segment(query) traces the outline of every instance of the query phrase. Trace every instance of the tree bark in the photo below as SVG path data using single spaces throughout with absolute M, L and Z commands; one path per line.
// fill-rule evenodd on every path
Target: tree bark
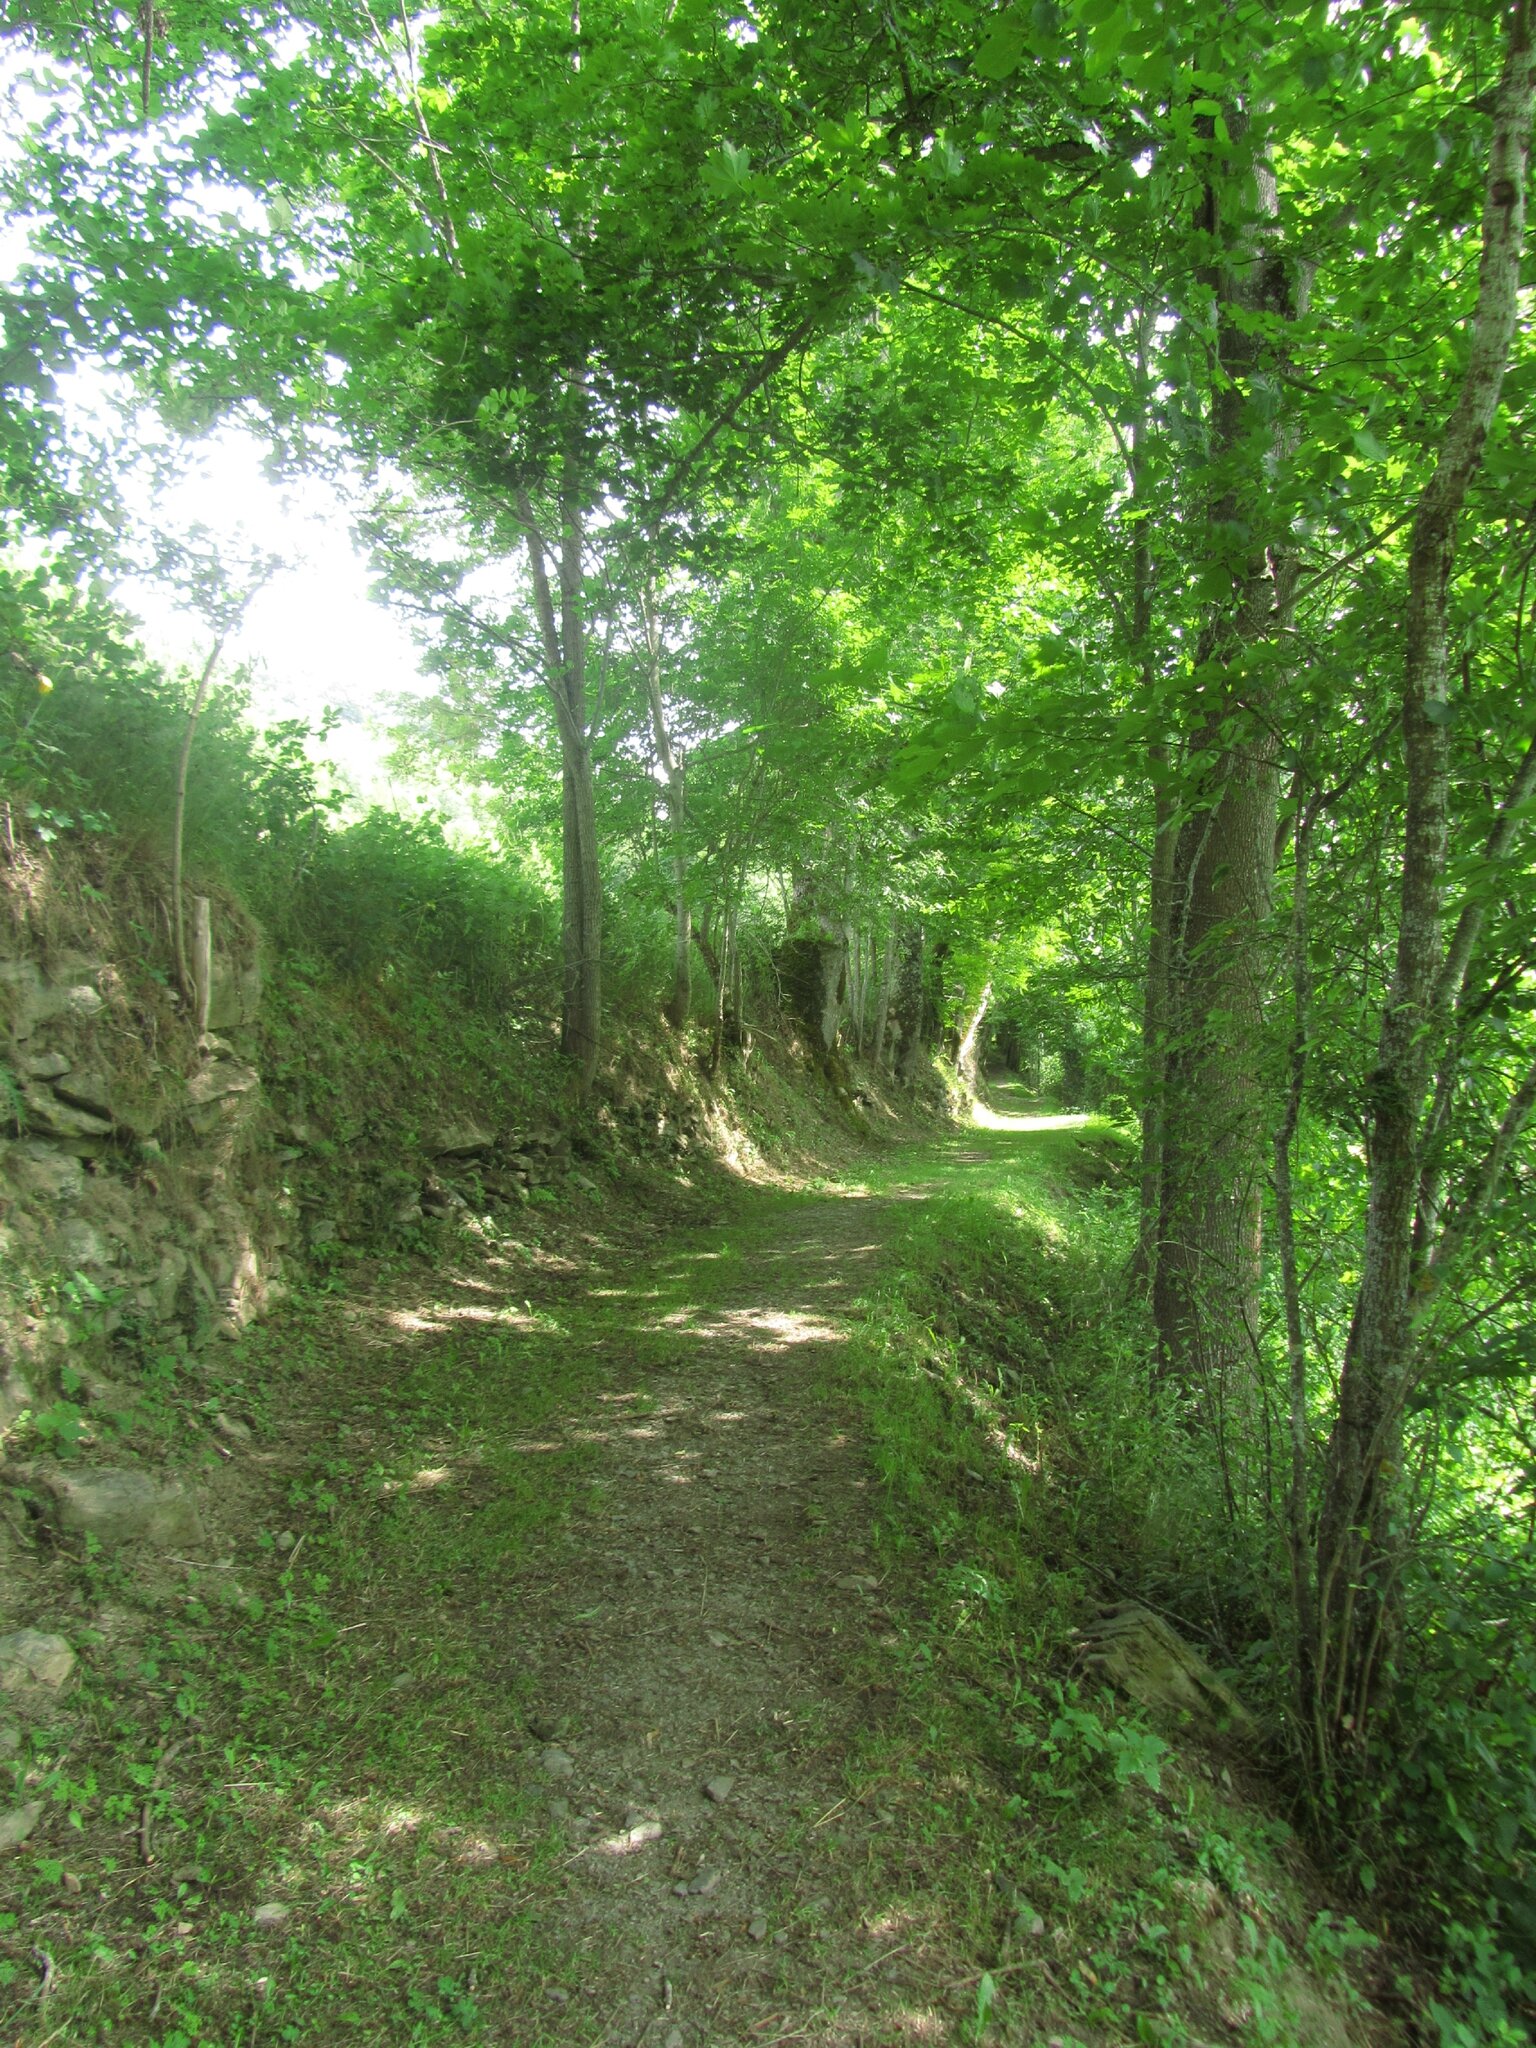
M 1161 1206 L 1170 930 L 1177 803 L 1170 777 L 1170 749 L 1157 740 L 1148 747 L 1148 775 L 1153 801 L 1153 831 L 1148 880 L 1148 934 L 1143 1001 L 1140 1088 L 1140 1188 L 1138 1237 L 1129 1272 L 1132 1286 L 1149 1290 L 1155 1273 Z M 1136 340 L 1137 413 L 1128 433 L 1129 507 L 1136 516 L 1132 551 L 1129 656 L 1137 669 L 1143 701 L 1150 705 L 1156 701 L 1156 675 L 1151 637 L 1155 596 L 1155 564 L 1149 540 L 1144 445 L 1149 394 L 1149 319 L 1144 317 Z
M 973 1091 L 979 1081 L 984 1029 L 992 1001 L 993 985 L 990 978 L 985 984 L 962 1029 L 957 1047 L 956 1067 L 960 1077 Z
M 179 752 L 174 790 L 171 851 L 171 924 L 178 990 L 184 1002 L 195 1003 L 197 998 L 196 984 L 188 963 L 183 905 L 183 850 L 185 809 L 191 756 L 196 730 L 208 698 L 215 670 L 227 637 L 227 629 L 216 637 L 199 678 Z
M 744 1015 L 744 998 L 739 935 L 739 905 L 733 900 L 726 920 L 726 980 L 727 994 L 723 1014 L 723 1026 L 726 1039 L 731 1044 L 744 1048 L 749 1044 Z
M 1170 1044 L 1163 1092 L 1161 1204 L 1152 1298 L 1161 1353 L 1166 1367 L 1219 1414 L 1247 1365 L 1258 1322 L 1263 1093 L 1258 1060 L 1265 976 L 1259 933 L 1269 914 L 1276 786 L 1267 746 L 1216 754 L 1204 802 L 1179 832 L 1171 881 L 1173 928 L 1169 965 Z
M 653 735 L 664 780 L 664 801 L 670 838 L 674 891 L 674 937 L 672 989 L 663 1011 L 670 1023 L 680 1031 L 687 1023 L 691 1009 L 691 909 L 688 896 L 688 867 L 685 834 L 685 787 L 683 767 L 672 745 L 666 721 L 661 682 L 661 631 L 653 594 L 646 588 L 640 598 L 646 645 L 645 675 Z
M 538 529 L 526 491 L 516 493 L 516 511 L 525 536 L 544 657 L 544 682 L 555 711 L 562 758 L 562 998 L 560 1050 L 571 1063 L 573 1092 L 578 1102 L 585 1102 L 595 1078 L 600 1046 L 602 896 L 586 698 L 586 625 L 584 609 L 584 530 L 573 460 L 568 456 L 559 495 L 560 538 L 556 558 L 559 593 L 558 613 L 550 581 L 547 544 Z
M 202 894 L 193 897 L 193 941 L 192 980 L 195 993 L 195 1020 L 198 1039 L 203 1040 L 208 1035 L 212 996 L 212 916 L 210 899 Z
M 1154 838 L 1151 851 L 1148 896 L 1148 935 L 1143 1002 L 1140 1125 L 1140 1215 L 1137 1245 L 1131 1268 L 1132 1285 L 1150 1287 L 1156 1271 L 1162 1188 L 1171 926 L 1177 806 L 1168 774 L 1168 749 L 1159 745 L 1151 751 Z
M 1219 1421 L 1232 1401 L 1250 1406 L 1252 1353 L 1257 1340 L 1262 1187 L 1267 1165 L 1261 1049 L 1266 975 L 1263 934 L 1270 912 L 1278 791 L 1275 742 L 1252 708 L 1269 690 L 1261 651 L 1285 624 L 1295 572 L 1282 534 L 1266 532 L 1272 480 L 1245 472 L 1253 439 L 1256 378 L 1265 359 L 1255 316 L 1289 317 L 1293 300 L 1277 238 L 1278 192 L 1265 160 L 1255 157 L 1248 193 L 1241 177 L 1207 190 L 1205 227 L 1225 248 L 1215 278 L 1219 319 L 1210 430 L 1213 465 L 1226 481 L 1209 508 L 1210 534 L 1228 558 L 1233 594 L 1210 618 L 1196 653 L 1206 712 L 1190 743 L 1191 777 L 1173 851 L 1167 972 L 1167 1050 L 1161 1124 L 1161 1192 L 1152 1304 L 1164 1368 L 1201 1399 L 1210 1419 Z M 1276 426 L 1267 437 L 1273 456 L 1285 453 L 1285 434 Z M 1239 140 L 1246 118 L 1229 108 L 1228 127 Z M 1222 201 L 1229 201 L 1236 225 L 1222 220 Z
M 854 1051 L 862 1056 L 865 1022 L 866 975 L 865 962 L 865 939 L 862 931 L 854 930 L 849 952 L 848 1014 L 852 1026 Z
M 778 951 L 779 970 L 789 1008 L 806 1033 L 818 1058 L 826 1059 L 835 1048 L 848 994 L 848 935 L 846 926 L 828 911 L 820 899 L 816 876 L 801 872 L 794 877 L 789 930 Z
M 1413 1235 L 1426 1128 L 1425 1099 L 1459 973 L 1449 974 L 1443 927 L 1450 817 L 1448 605 L 1460 513 L 1497 410 L 1517 317 L 1533 102 L 1530 0 L 1511 7 L 1505 61 L 1495 97 L 1476 307 L 1466 368 L 1433 473 L 1420 495 L 1413 523 L 1408 569 L 1402 723 L 1407 788 L 1394 968 L 1380 1023 L 1375 1069 L 1370 1077 L 1370 1179 L 1361 1271 L 1325 1466 L 1315 1557 L 1317 1765 L 1324 1770 L 1362 1734 L 1391 1659 L 1401 1543 L 1395 1520 L 1402 1417 L 1412 1377 L 1415 1310 Z
M 915 923 L 903 934 L 892 1012 L 893 1033 L 892 1052 L 892 1071 L 899 1082 L 908 1087 L 915 1085 L 921 1067 L 924 1044 L 924 1023 L 927 1006 L 926 987 L 927 950 L 925 928 Z
M 886 1045 L 897 966 L 897 938 L 895 917 L 888 920 L 883 941 L 879 972 L 879 985 L 871 1043 L 871 1058 L 877 1066 L 885 1063 Z
M 1298 1697 L 1315 1704 L 1315 1689 L 1311 1682 L 1315 1632 L 1311 1577 L 1308 1563 L 1310 1455 L 1310 1429 L 1308 1409 L 1308 1361 L 1302 1317 L 1302 1292 L 1294 1218 L 1293 1150 L 1304 1099 L 1311 1020 L 1312 983 L 1308 929 L 1311 842 L 1320 805 L 1312 798 L 1302 810 L 1296 827 L 1292 884 L 1290 965 L 1292 1020 L 1284 1109 L 1273 1143 L 1273 1187 L 1288 1370 L 1287 1404 L 1290 1458 L 1285 1524 L 1291 1581 Z

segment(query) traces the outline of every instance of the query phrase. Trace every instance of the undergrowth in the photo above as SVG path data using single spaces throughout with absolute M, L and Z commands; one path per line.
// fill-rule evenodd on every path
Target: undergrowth
M 1356 1958 L 1376 1941 L 1310 1890 L 1305 1860 L 1247 1759 L 1128 1709 L 1084 1671 L 1081 1632 L 1100 1603 L 1179 1587 L 1187 1599 L 1217 1562 L 1198 1547 L 1220 1518 L 1198 1458 L 1155 1424 L 1150 1361 L 1121 1283 L 1133 1219 L 1117 1190 L 1127 1142 L 1108 1124 L 1050 1128 L 969 1133 L 947 1146 L 941 1183 L 925 1186 L 865 1308 L 854 1373 L 859 1415 L 883 1489 L 880 1538 L 888 1573 L 912 1598 L 883 1651 L 903 1694 L 902 1732 L 866 1746 L 852 1768 L 864 1784 L 895 1771 L 928 1799 L 937 1828 L 964 1828 L 976 1877 L 968 1904 L 977 1952 L 995 1959 L 978 1978 L 970 2038 L 1035 2044 L 1049 2020 L 1053 2039 L 1181 2044 L 1217 2037 L 1284 2048 L 1347 2039 Z M 1220 1637 L 1197 1616 L 1182 1625 L 1219 1664 Z M 873 1184 L 903 1194 L 899 1167 Z M 1063 2010 L 1081 2031 L 1060 2034 Z
M 996 1659 L 1070 1660 L 1073 1633 L 1095 1601 L 1136 1598 L 1167 1614 L 1253 1705 L 1265 1734 L 1257 1799 L 1284 1812 L 1302 1804 L 1285 1734 L 1292 1684 L 1273 1534 L 1260 1515 L 1234 1510 L 1221 1457 L 1154 1372 L 1149 1331 L 1125 1283 L 1133 1232 L 1129 1141 L 1109 1125 L 1089 1121 L 1081 1130 L 1040 1128 L 1021 1142 L 981 1129 L 952 1144 L 943 1184 L 913 1214 L 868 1315 L 871 1365 L 864 1379 L 866 1418 L 891 1503 L 893 1553 L 922 1558 L 949 1594 L 955 1637 L 992 1635 Z M 1410 1574 L 1402 1703 L 1364 1772 L 1348 1831 L 1310 1840 L 1343 1897 L 1396 1936 L 1376 1968 L 1378 1995 L 1427 2015 L 1438 2048 L 1514 2048 L 1530 2039 L 1529 1717 L 1522 1664 L 1507 1624 L 1529 1564 L 1481 1526 L 1450 1557 L 1459 1597 L 1436 1608 Z M 1480 1674 L 1470 1710 L 1447 1711 L 1450 1668 Z M 1261 1489 L 1258 1469 L 1237 1479 L 1239 1501 Z
M 523 1451 L 560 1414 L 589 1400 L 602 1361 L 570 1340 L 558 1309 L 509 1308 L 512 1318 L 385 1343 L 346 1322 L 321 1293 L 248 1338 L 222 1369 L 220 1408 L 241 1417 L 275 1483 L 253 1502 L 260 1524 L 239 1529 L 231 1560 L 147 1579 L 90 1543 L 54 1559 L 52 1604 L 90 1609 L 95 1626 L 70 1629 L 84 1662 L 64 1717 L 34 1723 L 5 1771 L 48 1807 L 47 1848 L 14 1867 L 0 1927 L 0 2008 L 21 2041 L 137 2041 L 163 2048 L 356 2038 L 415 2044 L 477 2036 L 510 2023 L 528 2044 L 560 2037 L 518 2013 L 529 1993 L 562 1971 L 532 1903 L 549 1884 L 560 1845 L 519 1772 L 490 1767 L 490 1759 L 525 1746 L 523 1682 L 514 1644 L 475 1622 L 498 1607 L 492 1580 L 558 1531 L 590 1489 L 592 1456 L 579 1445 L 533 1461 Z M 511 1293 L 537 1283 L 510 1274 Z

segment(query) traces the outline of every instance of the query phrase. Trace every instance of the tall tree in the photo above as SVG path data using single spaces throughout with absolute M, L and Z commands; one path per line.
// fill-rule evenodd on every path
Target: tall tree
M 1164 903 L 1170 925 L 1151 964 L 1158 968 L 1166 946 L 1168 1055 L 1159 1108 L 1161 1199 L 1152 1298 L 1160 1345 L 1167 1364 L 1219 1413 L 1252 1368 L 1258 1339 L 1263 1132 L 1265 945 L 1279 796 L 1274 677 L 1276 643 L 1286 624 L 1295 567 L 1273 474 L 1288 444 L 1274 404 L 1286 325 L 1295 314 L 1295 273 L 1282 244 L 1271 148 L 1249 109 L 1231 101 L 1222 112 L 1200 116 L 1214 146 L 1220 121 L 1231 145 L 1210 165 L 1197 224 L 1215 315 L 1208 424 L 1207 581 L 1221 586 L 1201 635 L 1191 682 L 1203 712 L 1189 740 L 1185 799 Z
M 1432 469 L 1414 510 L 1403 612 L 1406 628 L 1400 708 L 1406 779 L 1395 958 L 1370 1081 L 1370 1188 L 1360 1275 L 1329 1446 L 1320 1513 L 1303 1700 L 1317 1764 L 1326 1770 L 1365 1728 L 1394 1649 L 1392 1618 L 1404 1539 L 1396 1503 L 1401 1428 L 1415 1365 L 1415 1325 L 1439 1278 L 1430 1245 L 1415 1259 L 1415 1221 L 1433 1129 L 1431 1083 L 1474 938 L 1461 920 L 1446 951 L 1445 902 L 1451 841 L 1449 617 L 1461 514 L 1497 412 L 1517 322 L 1536 73 L 1530 0 L 1512 0 L 1501 76 L 1494 92 L 1476 301 L 1463 375 Z M 1516 1086 L 1463 1199 L 1468 1221 L 1489 1201 L 1536 1099 L 1535 1066 Z M 1509 796 L 1526 801 L 1533 777 L 1528 753 Z

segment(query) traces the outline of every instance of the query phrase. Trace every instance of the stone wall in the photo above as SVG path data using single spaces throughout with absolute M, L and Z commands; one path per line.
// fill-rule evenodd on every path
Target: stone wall
M 255 1041 L 262 985 L 255 936 L 244 920 L 226 919 L 232 943 L 216 952 L 209 1033 L 198 1039 L 170 988 L 124 950 L 49 944 L 43 919 L 21 915 L 0 933 L 0 1428 L 47 1393 L 63 1359 L 132 1321 L 149 1341 L 237 1331 L 266 1305 L 277 1285 L 285 1223 L 271 1161 Z

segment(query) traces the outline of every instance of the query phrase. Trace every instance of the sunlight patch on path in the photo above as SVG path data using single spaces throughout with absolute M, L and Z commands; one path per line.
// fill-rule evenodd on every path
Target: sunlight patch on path
M 1027 1132 L 1075 1129 L 1085 1127 L 1091 1119 L 1087 1113 L 1019 1116 L 998 1112 L 978 1100 L 972 1106 L 972 1122 L 976 1127 L 1000 1131 Z
M 847 1331 L 805 1313 L 750 1307 L 715 1311 L 710 1322 L 699 1327 L 695 1334 L 708 1338 L 739 1336 L 753 1340 L 757 1349 L 768 1353 L 804 1343 L 839 1343 L 846 1340 Z

